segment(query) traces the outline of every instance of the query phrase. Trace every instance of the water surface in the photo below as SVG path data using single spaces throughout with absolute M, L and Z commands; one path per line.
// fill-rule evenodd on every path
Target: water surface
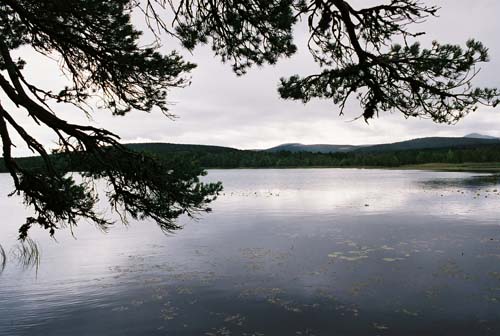
M 295 169 L 291 170 L 210 170 L 208 179 L 224 182 L 225 191 L 213 206 L 214 212 L 195 221 L 182 218 L 184 229 L 166 237 L 153 222 L 132 222 L 128 227 L 118 224 L 106 235 L 84 222 L 74 230 L 75 238 L 67 231 L 57 233 L 56 242 L 37 230 L 33 234 L 41 248 L 41 263 L 38 269 L 24 269 L 11 259 L 0 278 L 0 335 L 500 335 L 500 186 L 497 178 L 476 174 L 386 170 Z M 0 200 L 0 241 L 7 251 L 15 242 L 17 228 L 29 214 L 15 197 Z M 0 174 L 0 194 L 6 195 L 12 188 L 9 176 Z

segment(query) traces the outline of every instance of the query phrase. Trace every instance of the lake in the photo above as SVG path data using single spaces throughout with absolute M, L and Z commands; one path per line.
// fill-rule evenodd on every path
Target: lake
M 223 182 L 225 190 L 212 207 L 214 212 L 195 221 L 181 218 L 184 229 L 165 236 L 152 221 L 132 222 L 127 226 L 116 224 L 106 235 L 88 223 L 81 223 L 74 231 L 74 238 L 67 229 L 56 234 L 57 241 L 49 239 L 44 232 L 32 230 L 41 250 L 41 261 L 38 268 L 24 268 L 11 258 L 0 277 L 0 335 L 371 335 L 500 335 L 500 181 L 484 174 L 389 170 L 324 169 L 268 170 L 210 170 L 206 179 Z M 8 251 L 15 242 L 18 228 L 28 213 L 18 199 L 3 197 L 12 189 L 10 176 L 0 173 L 0 242 Z

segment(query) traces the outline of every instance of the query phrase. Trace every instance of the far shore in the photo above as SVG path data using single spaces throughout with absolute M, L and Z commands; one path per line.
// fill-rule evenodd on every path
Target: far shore
M 295 166 L 285 167 L 287 166 L 279 167 L 237 167 L 233 168 L 221 167 L 203 167 L 207 170 L 229 170 L 252 169 L 332 169 L 365 169 L 396 170 L 417 170 L 428 171 L 451 172 L 466 172 L 489 173 L 495 174 L 496 173 L 500 173 L 500 162 L 478 163 L 469 162 L 471 163 L 459 163 L 455 164 L 443 163 L 432 163 L 397 166 Z M 8 174 L 8 172 L 0 169 L 0 174 Z
M 458 164 L 438 163 L 432 163 L 398 166 L 304 166 L 282 167 L 238 167 L 234 168 L 216 167 L 206 167 L 203 169 L 212 170 L 227 170 L 250 169 L 370 169 L 393 170 L 414 170 L 452 172 L 472 172 L 495 173 L 500 173 L 500 162 L 495 162 L 491 163 L 462 163 Z
M 429 164 L 409 165 L 398 167 L 392 169 L 425 170 L 439 171 L 462 172 L 473 172 L 500 173 L 500 163 L 467 163 L 457 164 L 435 163 L 427 163 Z

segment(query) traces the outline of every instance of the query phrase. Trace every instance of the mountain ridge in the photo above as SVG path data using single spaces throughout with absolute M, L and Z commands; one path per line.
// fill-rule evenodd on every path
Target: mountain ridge
M 477 133 L 471 133 L 466 135 L 465 134 L 464 138 L 468 138 L 485 139 L 498 139 L 500 138 L 488 135 L 485 135 Z
M 349 145 L 345 145 L 323 144 L 317 144 L 305 145 L 298 143 L 289 143 L 285 144 L 279 145 L 278 146 L 263 150 L 265 151 L 272 152 L 286 151 L 293 152 L 299 152 L 303 151 L 324 153 L 345 152 L 351 151 L 361 146 Z
M 318 144 L 306 145 L 298 143 L 289 143 L 280 145 L 263 150 L 269 152 L 274 152 L 287 151 L 296 153 L 299 152 L 334 153 L 343 152 L 371 152 L 392 151 L 418 149 L 451 148 L 465 147 L 479 145 L 495 144 L 500 143 L 500 139 L 495 137 L 476 133 L 472 133 L 462 137 L 430 137 L 418 138 L 391 143 L 368 145 L 347 145 L 325 144 Z

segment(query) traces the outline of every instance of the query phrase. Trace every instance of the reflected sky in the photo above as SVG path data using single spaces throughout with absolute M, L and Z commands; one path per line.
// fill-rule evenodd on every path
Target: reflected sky
M 43 252 L 39 271 L 21 268 L 11 259 L 0 279 L 0 335 L 266 335 L 497 335 L 500 331 L 500 228 L 498 221 L 499 187 L 496 182 L 486 184 L 469 182 L 483 179 L 477 174 L 387 170 L 321 169 L 271 170 L 210 170 L 207 179 L 224 183 L 225 190 L 213 207 L 214 212 L 195 221 L 180 218 L 185 228 L 171 235 L 163 235 L 155 224 L 148 221 L 114 226 L 108 235 L 83 222 L 75 231 L 76 239 L 67 232 L 58 233 L 57 242 L 47 238 L 44 232 L 33 232 Z M 1 201 L 2 225 L 0 239 L 7 251 L 15 242 L 16 229 L 28 213 L 15 197 Z M 0 175 L 0 192 L 9 191 L 8 175 Z

